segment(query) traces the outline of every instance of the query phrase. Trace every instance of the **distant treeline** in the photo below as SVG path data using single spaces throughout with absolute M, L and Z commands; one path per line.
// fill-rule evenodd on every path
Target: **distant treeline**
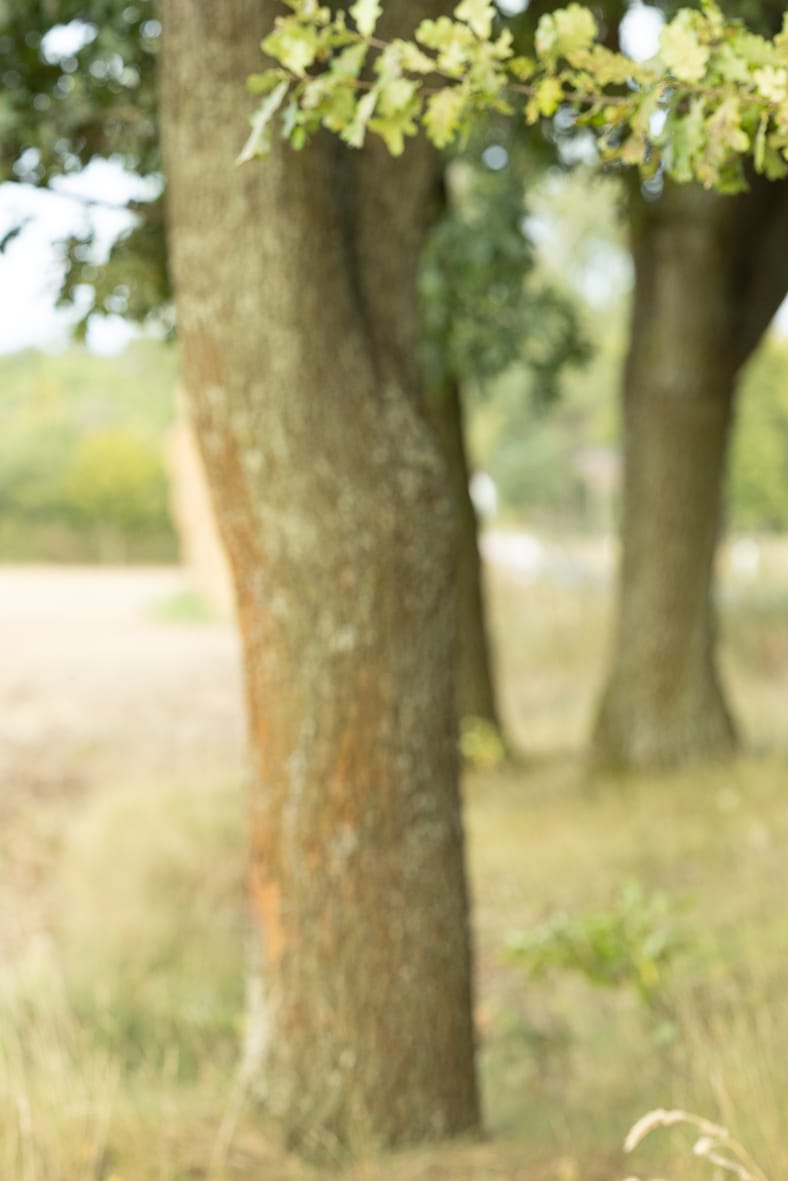
M 119 357 L 99 357 L 78 346 L 56 355 L 30 351 L 0 358 L 0 561 L 171 561 L 177 554 L 177 543 L 170 516 L 165 447 L 173 412 L 176 359 L 172 348 L 146 340 L 135 342 Z
M 576 530 L 609 529 L 618 506 L 617 468 L 618 434 L 617 398 L 623 342 L 615 330 L 606 341 L 594 333 L 596 353 L 588 367 L 565 376 L 563 397 L 551 408 L 542 411 L 527 394 L 527 376 L 513 368 L 482 395 L 470 399 L 470 434 L 475 461 L 496 479 L 502 511 L 537 528 Z M 770 336 L 743 374 L 737 409 L 737 426 L 729 466 L 726 526 L 736 532 L 788 532 L 788 338 Z
M 177 541 L 170 515 L 166 447 L 173 416 L 176 363 L 174 348 L 140 339 L 116 357 L 99 357 L 78 346 L 56 355 L 30 351 L 0 358 L 0 561 L 170 561 L 177 556 Z M 513 368 L 480 397 L 469 398 L 470 433 L 477 462 L 495 477 L 503 513 L 536 527 L 582 531 L 608 527 L 616 510 L 617 392 L 620 343 L 615 332 L 609 340 L 597 339 L 597 351 L 589 366 L 567 378 L 564 396 L 551 409 L 541 409 L 527 393 L 528 375 Z M 788 532 L 788 340 L 771 337 L 745 372 L 729 480 L 728 525 L 738 532 Z

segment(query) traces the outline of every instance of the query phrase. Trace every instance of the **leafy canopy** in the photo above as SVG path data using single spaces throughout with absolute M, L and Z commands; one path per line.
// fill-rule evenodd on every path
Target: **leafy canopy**
M 278 118 L 283 136 L 300 149 L 321 126 L 339 135 L 351 147 L 361 147 L 368 132 L 379 135 L 394 155 L 403 152 L 405 139 L 422 129 L 439 149 L 465 137 L 480 112 L 521 115 L 529 125 L 567 109 L 577 125 L 594 131 L 601 156 L 637 166 L 646 178 L 661 168 L 674 178 L 734 192 L 744 186 L 744 163 L 752 157 L 756 169 L 774 180 L 788 175 L 788 13 L 774 38 L 758 35 L 737 20 L 728 20 L 713 0 L 702 0 L 700 10 L 681 8 L 663 29 L 658 54 L 638 63 L 600 43 L 596 18 L 588 7 L 575 3 L 540 17 L 530 55 L 516 54 L 511 30 L 502 28 L 491 0 L 461 0 L 451 17 L 421 21 L 411 39 L 383 40 L 376 36 L 380 0 L 359 0 L 346 12 L 321 6 L 317 0 L 286 0 L 291 12 L 280 17 L 261 47 L 278 64 L 250 78 L 250 88 L 265 96 L 240 159 L 245 160 L 269 150 L 272 122 Z

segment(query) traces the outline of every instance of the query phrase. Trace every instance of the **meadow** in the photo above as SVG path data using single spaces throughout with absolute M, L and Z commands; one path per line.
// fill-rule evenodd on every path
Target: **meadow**
M 773 544 L 747 577 L 728 571 L 721 590 L 725 675 L 747 742 L 735 762 L 672 776 L 631 778 L 593 768 L 583 752 L 607 648 L 611 599 L 606 567 L 593 576 L 524 580 L 502 569 L 490 573 L 491 605 L 505 715 L 516 757 L 502 763 L 481 753 L 463 776 L 477 961 L 477 1022 L 486 1124 L 486 1138 L 336 1169 L 345 1181 L 614 1181 L 631 1173 L 688 1178 L 709 1175 L 708 1164 L 690 1157 L 686 1133 L 656 1135 L 630 1160 L 621 1151 L 628 1127 L 650 1107 L 680 1105 L 721 1121 L 745 1141 L 774 1181 L 788 1169 L 788 1001 L 785 988 L 788 780 L 788 582 L 781 545 Z M 9 1181 L 281 1181 L 326 1175 L 284 1154 L 261 1118 L 255 1085 L 240 1068 L 245 963 L 243 730 L 237 645 L 231 623 L 205 608 L 176 571 L 39 571 L 1 570 L 5 749 L 0 930 L 0 1177 Z

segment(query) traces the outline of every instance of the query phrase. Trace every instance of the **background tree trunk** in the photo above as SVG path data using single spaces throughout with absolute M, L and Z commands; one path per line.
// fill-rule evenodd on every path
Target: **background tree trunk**
M 292 1144 L 316 1153 L 400 1143 L 472 1129 L 479 1119 L 473 1057 L 469 940 L 457 769 L 454 693 L 456 526 L 442 464 L 427 420 L 416 369 L 417 267 L 439 163 L 426 144 L 411 145 L 404 160 L 391 161 L 380 144 L 354 154 L 326 137 L 300 155 L 279 144 L 266 164 L 233 166 L 251 107 L 244 78 L 259 67 L 259 41 L 273 20 L 274 5 L 253 0 L 163 0 L 162 125 L 169 196 L 169 230 L 185 378 L 234 576 L 243 639 L 253 771 L 251 897 L 263 946 L 264 1089 Z M 410 27 L 422 13 L 403 5 L 397 18 Z
M 457 590 L 459 630 L 457 648 L 457 706 L 459 718 L 481 718 L 501 730 L 493 674 L 491 648 L 487 625 L 482 566 L 478 542 L 479 525 L 475 508 L 469 492 L 470 475 L 464 435 L 464 420 L 461 395 L 458 385 L 452 381 L 430 398 L 430 411 L 438 434 L 459 519 L 460 535 L 459 573 Z
M 783 297 L 788 283 L 788 202 L 786 185 L 757 181 L 749 193 L 727 198 L 692 187 L 668 186 L 661 198 L 650 205 L 638 195 L 633 198 L 633 245 L 636 275 L 631 341 L 623 388 L 625 482 L 618 612 L 611 674 L 594 733 L 597 755 L 618 765 L 666 767 L 725 753 L 735 744 L 735 730 L 719 681 L 716 656 L 716 622 L 712 591 L 714 557 L 721 523 L 723 486 L 737 372 L 756 346 Z

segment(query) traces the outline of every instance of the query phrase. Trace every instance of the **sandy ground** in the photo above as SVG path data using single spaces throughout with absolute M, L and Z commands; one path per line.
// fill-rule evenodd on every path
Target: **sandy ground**
M 46 910 L 54 904 L 47 887 L 64 820 L 85 793 L 118 783 L 177 782 L 221 771 L 223 776 L 243 773 L 244 731 L 239 650 L 234 630 L 225 619 L 194 621 L 162 617 L 191 588 L 186 574 L 178 569 L 116 569 L 55 567 L 0 567 L 0 956 L 7 957 L 46 926 Z
M 240 767 L 243 757 L 243 716 L 239 648 L 234 630 L 226 619 L 165 618 L 166 611 L 192 590 L 187 573 L 177 568 L 109 568 L 48 566 L 0 567 L 0 820 L 31 796 L 89 785 L 107 776 L 182 775 L 197 767 Z M 547 544 L 516 530 L 493 530 L 484 535 L 483 547 L 487 561 L 525 585 L 539 578 L 557 586 L 608 586 L 615 558 L 612 545 L 594 542 L 566 546 Z M 788 582 L 788 540 L 767 543 L 737 542 L 728 548 L 723 562 L 728 587 L 757 577 L 759 564 L 782 583 Z
M 167 605 L 189 590 L 188 578 L 178 569 L 108 569 L 45 567 L 0 567 L 0 814 L 20 805 L 20 796 L 39 795 L 87 785 L 108 774 L 135 773 L 179 774 L 190 766 L 219 760 L 232 766 L 241 760 L 243 731 L 238 644 L 232 628 L 222 621 L 193 622 L 160 618 Z
M 0 953 L 27 930 L 47 876 L 64 817 L 83 793 L 120 785 L 208 782 L 211 776 L 243 776 L 244 725 L 239 644 L 229 619 L 197 619 L 188 609 L 189 576 L 179 568 L 86 568 L 55 566 L 0 567 Z M 572 546 L 548 545 L 517 531 L 497 530 L 485 536 L 484 553 L 490 566 L 503 569 L 530 597 L 534 581 L 556 586 L 609 587 L 614 559 L 613 547 L 591 542 Z M 762 544 L 734 542 L 724 557 L 726 594 L 757 587 L 763 574 L 769 587 L 788 589 L 788 540 Z M 516 660 L 508 673 L 519 678 L 522 701 L 510 692 L 515 723 L 520 707 L 527 717 L 529 748 L 539 736 L 539 708 L 556 713 L 543 675 L 527 691 Z M 589 705 L 584 696 L 577 706 L 577 734 L 583 736 Z M 554 690 L 564 699 L 568 689 L 563 677 Z M 526 635 L 521 644 L 538 642 Z

